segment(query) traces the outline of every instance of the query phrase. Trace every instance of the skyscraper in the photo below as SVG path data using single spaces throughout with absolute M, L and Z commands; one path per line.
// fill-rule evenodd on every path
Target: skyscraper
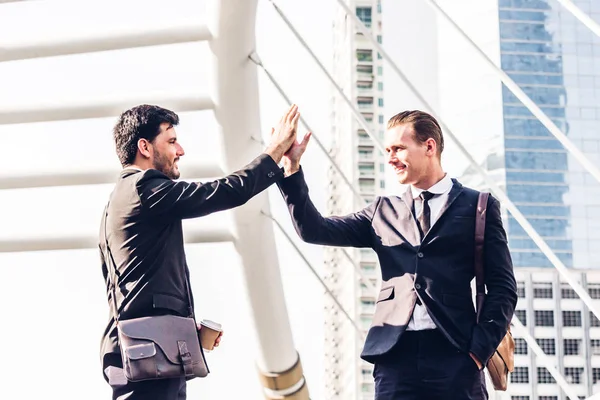
M 375 287 L 379 286 L 375 254 L 370 250 L 326 248 L 325 253 L 325 279 L 349 314 L 359 325 L 360 333 L 351 325 L 330 299 L 326 298 L 325 357 L 325 396 L 329 399 L 360 399 L 373 397 L 372 370 L 369 364 L 363 363 L 358 356 L 363 342 L 361 335 L 365 334 L 373 315 L 376 293 L 361 282 L 351 262 L 356 262 L 364 275 L 368 275 Z M 347 214 L 363 207 L 385 188 L 384 167 L 383 157 L 366 132 L 355 120 L 346 104 L 338 94 L 333 94 L 333 102 L 331 154 L 344 173 L 360 192 L 360 199 L 356 197 L 333 168 L 329 169 L 329 190 L 328 213 L 338 215 Z M 384 126 L 383 103 L 383 62 L 367 38 L 356 29 L 340 7 L 334 21 L 334 75 L 347 96 L 351 99 L 367 122 L 372 132 L 382 138 Z M 347 0 L 348 5 L 381 42 L 381 5 L 379 0 Z M 346 257 L 344 250 L 351 256 Z

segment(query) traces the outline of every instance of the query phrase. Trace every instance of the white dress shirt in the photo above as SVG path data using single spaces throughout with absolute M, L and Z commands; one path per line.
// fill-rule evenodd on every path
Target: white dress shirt
M 430 226 L 432 227 L 438 219 L 441 209 L 447 202 L 449 193 L 453 185 L 451 178 L 446 173 L 445 177 L 426 191 L 435 195 L 428 201 L 430 209 Z M 427 311 L 424 305 L 416 304 L 411 318 L 406 330 L 412 331 L 432 329 L 436 329 L 436 326 Z M 419 216 L 423 207 L 422 201 L 419 196 L 424 190 L 411 186 L 411 191 L 414 201 L 415 215 Z

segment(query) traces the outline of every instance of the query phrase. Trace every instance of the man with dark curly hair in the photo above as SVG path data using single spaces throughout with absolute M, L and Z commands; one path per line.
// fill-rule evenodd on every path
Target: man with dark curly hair
M 123 167 L 109 201 L 105 219 L 100 230 L 101 263 L 111 313 L 101 344 L 101 358 L 105 378 L 112 388 L 114 400 L 186 399 L 186 378 L 161 379 L 133 382 L 127 380 L 124 374 L 118 338 L 117 321 L 165 314 L 186 317 L 193 315 L 193 298 L 189 288 L 189 271 L 185 258 L 182 219 L 199 217 L 240 206 L 272 184 L 283 178 L 283 173 L 277 165 L 295 140 L 299 114 L 297 106 L 292 105 L 272 132 L 270 142 L 265 151 L 243 168 L 224 178 L 207 183 L 174 181 L 180 177 L 178 161 L 185 153 L 177 138 L 175 127 L 180 121 L 176 113 L 154 105 L 140 105 L 124 112 L 120 117 L 114 129 L 116 152 Z M 221 341 L 218 336 L 215 346 Z

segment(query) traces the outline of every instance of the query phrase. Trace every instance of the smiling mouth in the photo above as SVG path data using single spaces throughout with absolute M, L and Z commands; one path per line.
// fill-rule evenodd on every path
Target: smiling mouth
M 400 165 L 394 165 L 394 170 L 396 173 L 400 173 L 405 171 L 406 169 L 406 165 L 402 164 L 398 164 Z

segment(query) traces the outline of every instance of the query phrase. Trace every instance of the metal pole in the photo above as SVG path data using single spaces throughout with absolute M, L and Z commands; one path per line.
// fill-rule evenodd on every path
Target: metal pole
M 41 36 L 34 41 L 14 44 L 3 42 L 0 47 L 0 62 L 69 55 L 152 46 L 210 40 L 211 34 L 206 25 L 196 24 L 192 25 L 180 25 L 157 29 L 132 30 L 123 32 L 108 31 L 91 35 L 75 36 L 71 38 L 46 38 Z
M 80 119 L 114 117 L 129 108 L 141 104 L 157 104 L 180 112 L 206 110 L 212 109 L 214 105 L 212 99 L 207 96 L 187 94 L 147 93 L 142 95 L 112 97 L 108 96 L 67 101 L 62 101 L 58 103 L 31 104 L 27 106 L 16 106 L 0 108 L 0 125 L 40 122 L 75 120 Z

